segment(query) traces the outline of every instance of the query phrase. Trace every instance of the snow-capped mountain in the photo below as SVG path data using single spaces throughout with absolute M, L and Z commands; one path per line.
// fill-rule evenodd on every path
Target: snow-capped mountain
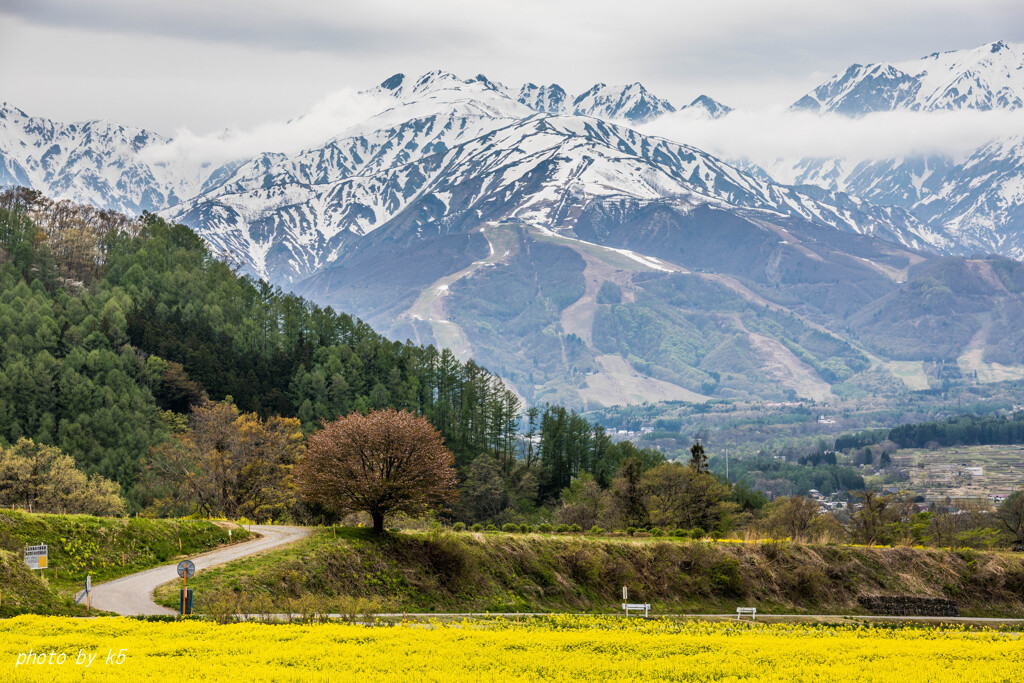
M 795 103 L 792 108 L 820 113 L 835 113 L 854 116 L 875 112 L 900 110 L 927 111 L 962 109 L 990 110 L 995 109 L 1021 109 L 1024 105 L 1024 44 L 999 41 L 973 49 L 932 54 L 919 60 L 894 63 L 855 64 L 816 88 Z
M 934 156 L 852 161 L 840 158 L 806 158 L 795 161 L 781 160 L 762 169 L 770 177 L 786 184 L 801 186 L 809 185 L 845 192 L 881 206 L 893 206 L 911 210 L 919 202 L 940 187 L 946 175 L 957 167 L 948 157 Z
M 951 249 L 959 253 L 996 253 L 1020 259 L 1024 251 L 1024 150 L 1018 137 L 991 141 L 963 160 L 938 155 L 865 160 L 822 158 L 782 160 L 763 169 L 777 181 L 797 185 L 812 185 L 855 195 L 874 204 L 905 208 L 950 240 Z M 888 64 L 852 65 L 845 73 L 837 75 L 794 104 L 791 109 L 846 116 L 864 116 L 891 111 L 935 112 L 952 110 L 1015 111 L 1024 108 L 1024 44 L 999 41 L 969 50 L 933 54 L 916 61 Z
M 158 211 L 196 194 L 213 169 L 209 167 L 188 168 L 144 161 L 143 150 L 167 144 L 167 139 L 149 131 L 101 120 L 65 124 L 40 117 L 31 116 L 16 107 L 0 103 L 0 186 L 22 185 L 40 190 L 53 197 L 70 198 L 96 206 L 135 215 L 145 211 Z
M 930 192 L 914 206 L 914 211 L 919 217 L 943 228 L 965 253 L 998 253 L 1024 261 L 1024 135 L 995 141 L 978 150 L 965 161 L 948 170 L 935 182 L 929 184 Z
M 364 93 L 376 113 L 299 153 L 264 153 L 215 167 L 184 167 L 154 162 L 166 138 L 104 122 L 65 125 L 28 116 L 8 106 L 0 110 L 0 185 L 27 184 L 50 194 L 128 211 L 157 210 L 169 220 L 185 223 L 245 270 L 324 304 L 357 314 L 394 337 L 441 345 L 479 358 L 529 398 L 584 406 L 631 400 L 702 400 L 706 397 L 828 397 L 831 386 L 884 368 L 862 351 L 849 323 L 871 335 L 870 353 L 913 360 L 952 358 L 972 341 L 974 320 L 957 321 L 958 338 L 936 351 L 940 319 L 915 298 L 921 288 L 916 273 L 926 264 L 954 285 L 960 276 L 933 254 L 995 249 L 1014 254 L 1024 167 L 1005 162 L 1022 156 L 1020 139 L 990 145 L 960 165 L 940 159 L 902 159 L 851 165 L 839 159 L 807 160 L 787 168 L 740 167 L 690 145 L 642 133 L 631 125 L 675 110 L 641 86 L 595 86 L 574 97 L 557 85 L 509 87 L 480 75 L 467 79 L 437 70 L 412 79 L 399 73 Z M 703 95 L 681 109 L 706 123 L 729 114 L 729 108 Z M 1009 320 L 1004 293 L 996 287 L 978 315 Z M 987 262 L 972 265 L 991 286 Z M 862 389 L 875 391 L 875 374 Z
M 572 114 L 594 117 L 614 121 L 618 120 L 633 123 L 643 123 L 676 110 L 670 103 L 655 96 L 648 91 L 639 83 L 623 86 L 610 86 L 600 83 L 574 98 L 572 105 Z
M 733 110 L 733 108 L 723 104 L 706 95 L 701 95 L 696 98 L 689 104 L 680 108 L 679 111 L 687 111 L 697 113 L 708 118 L 718 119 L 726 115 Z
M 565 90 L 557 84 L 543 85 L 538 86 L 532 83 L 528 83 L 522 86 L 516 98 L 517 101 L 538 112 L 554 114 L 562 114 L 569 113 L 571 108 L 569 99 Z
M 943 245 L 942 238 L 900 209 L 880 209 L 855 198 L 817 190 L 802 192 L 751 176 L 695 148 L 648 136 L 588 115 L 543 115 L 505 94 L 506 90 L 482 77 L 463 80 L 437 71 L 410 82 L 400 75 L 387 80 L 375 92 L 389 94 L 394 105 L 324 145 L 295 156 L 263 155 L 242 165 L 217 186 L 166 211 L 168 218 L 195 226 L 217 250 L 235 254 L 255 273 L 274 282 L 295 283 L 338 259 L 358 239 L 397 219 L 442 225 L 444 230 L 470 230 L 487 221 L 518 219 L 555 231 L 572 231 L 573 221 L 590 202 L 608 197 L 671 200 L 690 207 L 707 204 L 729 210 L 757 210 L 798 217 L 849 232 L 879 235 L 916 249 Z
M 676 110 L 669 102 L 652 94 L 640 83 L 625 85 L 607 85 L 600 82 L 572 99 L 561 86 L 555 84 L 545 85 L 525 84 L 516 91 L 480 75 L 465 80 L 445 71 L 432 71 L 411 82 L 404 74 L 396 74 L 367 92 L 391 97 L 406 103 L 419 99 L 434 91 L 460 91 L 468 88 L 473 91 L 484 89 L 501 94 L 535 111 L 550 114 L 568 114 L 586 116 L 612 121 L 643 123 Z M 722 106 L 706 97 L 711 111 Z

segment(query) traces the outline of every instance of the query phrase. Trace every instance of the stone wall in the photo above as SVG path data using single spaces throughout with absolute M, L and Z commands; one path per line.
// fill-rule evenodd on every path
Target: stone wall
M 909 596 L 862 596 L 857 599 L 863 607 L 873 614 L 891 616 L 921 616 L 956 617 L 960 615 L 958 606 L 954 602 L 947 599 Z

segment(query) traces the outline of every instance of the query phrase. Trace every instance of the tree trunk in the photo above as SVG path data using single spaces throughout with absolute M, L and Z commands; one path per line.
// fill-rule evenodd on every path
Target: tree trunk
M 379 512 L 371 511 L 371 516 L 373 523 L 373 528 L 374 532 L 379 533 L 383 533 L 384 529 L 384 518 L 383 513 Z

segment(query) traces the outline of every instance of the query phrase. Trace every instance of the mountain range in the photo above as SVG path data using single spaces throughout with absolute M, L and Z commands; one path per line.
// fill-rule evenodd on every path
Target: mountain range
M 936 156 L 864 160 L 832 159 L 781 160 L 766 171 L 784 183 L 812 185 L 847 192 L 877 204 L 905 208 L 951 241 L 947 250 L 962 254 L 997 253 L 1021 260 L 1024 256 L 1024 129 L 1021 134 L 998 139 L 980 147 L 962 161 Z M 853 65 L 792 104 L 792 110 L 857 117 L 883 112 L 917 111 L 930 112 L 973 110 L 982 111 L 1017 111 L 1024 108 L 1024 45 L 999 41 L 970 50 L 936 53 L 912 62 Z
M 1024 310 L 1024 240 L 1024 138 L 995 139 L 963 161 L 938 157 L 879 160 L 798 159 L 759 169 L 716 157 L 692 146 L 646 134 L 636 128 L 662 116 L 728 117 L 731 109 L 705 95 L 678 109 L 640 85 L 596 85 L 573 97 L 557 84 L 508 87 L 480 76 L 465 79 L 437 70 L 414 79 L 397 74 L 366 93 L 381 103 L 379 112 L 318 145 L 294 154 L 266 153 L 217 165 L 154 161 L 170 140 L 147 131 L 102 121 L 62 124 L 0 105 L 0 185 L 20 185 L 131 214 L 148 210 L 193 227 L 216 251 L 256 277 L 357 315 L 394 337 L 444 345 L 491 368 L 530 401 L 554 400 L 583 407 L 655 400 L 764 399 L 895 393 L 958 381 L 990 381 L 1024 376 L 1024 347 L 1014 339 L 1014 322 Z M 854 65 L 794 103 L 793 111 L 856 117 L 887 111 L 1020 109 L 1024 96 L 1024 54 L 1018 44 L 995 43 L 973 50 L 931 55 L 915 63 Z

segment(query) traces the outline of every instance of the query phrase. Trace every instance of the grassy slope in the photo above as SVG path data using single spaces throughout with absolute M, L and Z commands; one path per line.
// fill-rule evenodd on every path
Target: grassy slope
M 177 557 L 205 551 L 228 542 L 228 527 L 232 528 L 232 543 L 246 540 L 250 536 L 242 527 L 199 520 L 172 520 L 99 518 L 85 515 L 57 515 L 33 514 L 11 510 L 0 510 L 0 588 L 3 592 L 0 608 L 0 617 L 27 611 L 46 613 L 77 613 L 72 596 L 83 588 L 87 573 L 97 583 L 166 563 Z M 40 579 L 39 572 L 28 570 L 22 559 L 24 546 L 47 543 L 50 569 L 45 572 L 45 579 Z
M 189 583 L 196 591 L 197 610 L 202 612 L 204 600 L 220 600 L 228 588 L 254 604 L 288 610 L 289 600 L 316 598 L 323 609 L 356 597 L 372 599 L 381 611 L 518 611 L 577 610 L 601 612 L 617 611 L 623 585 L 629 586 L 631 599 L 648 600 L 657 612 L 730 612 L 738 605 L 751 605 L 772 613 L 864 613 L 857 602 L 858 595 L 919 595 L 954 599 L 965 616 L 1024 616 L 1024 557 L 1001 553 L 838 546 L 803 546 L 780 542 L 743 544 L 674 540 L 597 538 L 551 535 L 401 533 L 377 539 L 364 530 L 346 529 L 336 537 L 326 529 L 299 544 L 202 573 Z M 174 603 L 173 585 L 158 589 L 158 602 Z

